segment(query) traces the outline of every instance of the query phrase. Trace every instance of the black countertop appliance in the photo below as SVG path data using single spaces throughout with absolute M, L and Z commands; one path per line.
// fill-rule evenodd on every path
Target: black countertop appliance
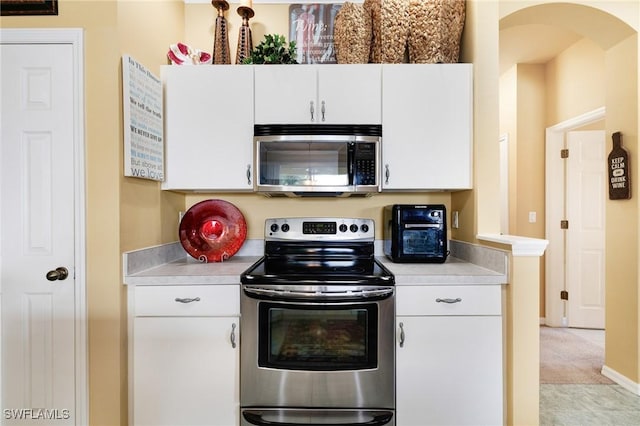
M 384 235 L 383 250 L 386 256 L 394 262 L 403 263 L 444 263 L 448 254 L 447 241 L 446 208 L 441 204 L 420 205 L 395 204 L 386 206 L 383 213 Z

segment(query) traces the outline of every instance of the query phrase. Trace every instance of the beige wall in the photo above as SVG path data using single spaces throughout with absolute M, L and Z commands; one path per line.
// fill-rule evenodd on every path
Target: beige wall
M 611 150 L 612 146 L 610 135 L 616 131 L 622 132 L 623 145 L 631 157 L 632 188 L 633 194 L 630 200 L 607 201 L 606 210 L 607 233 L 606 238 L 606 332 L 605 365 L 623 375 L 636 383 L 640 383 L 639 321 L 638 302 L 640 282 L 638 272 L 638 262 L 640 258 L 638 220 L 640 213 L 638 206 L 639 195 L 638 190 L 640 159 L 638 141 L 638 42 L 636 34 L 606 51 L 606 105 L 607 109 L 606 122 L 606 131 L 608 136 L 607 151 Z
M 474 156 L 474 190 L 452 193 L 452 209 L 460 211 L 460 229 L 452 236 L 460 240 L 474 242 L 478 233 L 499 233 L 500 224 L 499 207 L 499 167 L 497 167 L 499 156 L 498 80 L 499 76 L 498 57 L 498 36 L 499 2 L 487 2 L 475 0 L 466 2 L 466 20 L 462 38 L 461 53 L 461 62 L 474 63 Z
M 605 105 L 605 51 L 591 40 L 584 38 L 579 41 L 554 58 L 546 64 L 546 90 L 548 94 L 546 108 L 546 125 L 551 126 L 585 113 L 592 111 Z
M 515 205 L 515 234 L 535 238 L 545 238 L 545 226 L 544 213 L 545 209 L 544 186 L 545 123 L 544 119 L 546 94 L 544 90 L 544 66 L 533 64 L 518 64 L 517 69 L 517 83 L 516 87 L 517 99 L 517 136 L 515 141 L 517 145 L 516 170 L 516 185 L 517 189 Z M 537 213 L 537 219 L 535 223 L 529 223 L 529 212 Z

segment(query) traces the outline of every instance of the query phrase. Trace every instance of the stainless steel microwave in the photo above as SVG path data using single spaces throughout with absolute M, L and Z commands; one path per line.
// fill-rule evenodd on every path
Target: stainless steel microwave
M 380 191 L 381 125 L 254 125 L 255 190 L 267 195 L 310 196 L 346 196 L 355 194 L 368 195 Z

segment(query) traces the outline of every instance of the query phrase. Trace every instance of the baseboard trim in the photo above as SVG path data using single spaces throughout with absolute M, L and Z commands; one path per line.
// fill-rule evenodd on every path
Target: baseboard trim
M 604 376 L 610 379 L 627 390 L 635 394 L 640 396 L 640 384 L 635 382 L 634 382 L 625 376 L 610 368 L 605 365 L 602 367 L 601 372 Z

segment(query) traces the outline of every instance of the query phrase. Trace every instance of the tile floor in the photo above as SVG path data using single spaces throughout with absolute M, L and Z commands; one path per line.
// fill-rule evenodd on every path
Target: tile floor
M 618 385 L 540 384 L 540 426 L 554 426 L 558 425 L 569 426 L 640 426 L 640 396 L 636 395 Z M 596 330 L 571 329 L 572 332 L 601 345 L 604 350 L 604 332 Z
M 569 426 L 636 426 L 640 425 L 640 396 L 635 395 L 618 385 L 604 385 L 542 384 L 540 388 L 540 426 L 558 425 Z

